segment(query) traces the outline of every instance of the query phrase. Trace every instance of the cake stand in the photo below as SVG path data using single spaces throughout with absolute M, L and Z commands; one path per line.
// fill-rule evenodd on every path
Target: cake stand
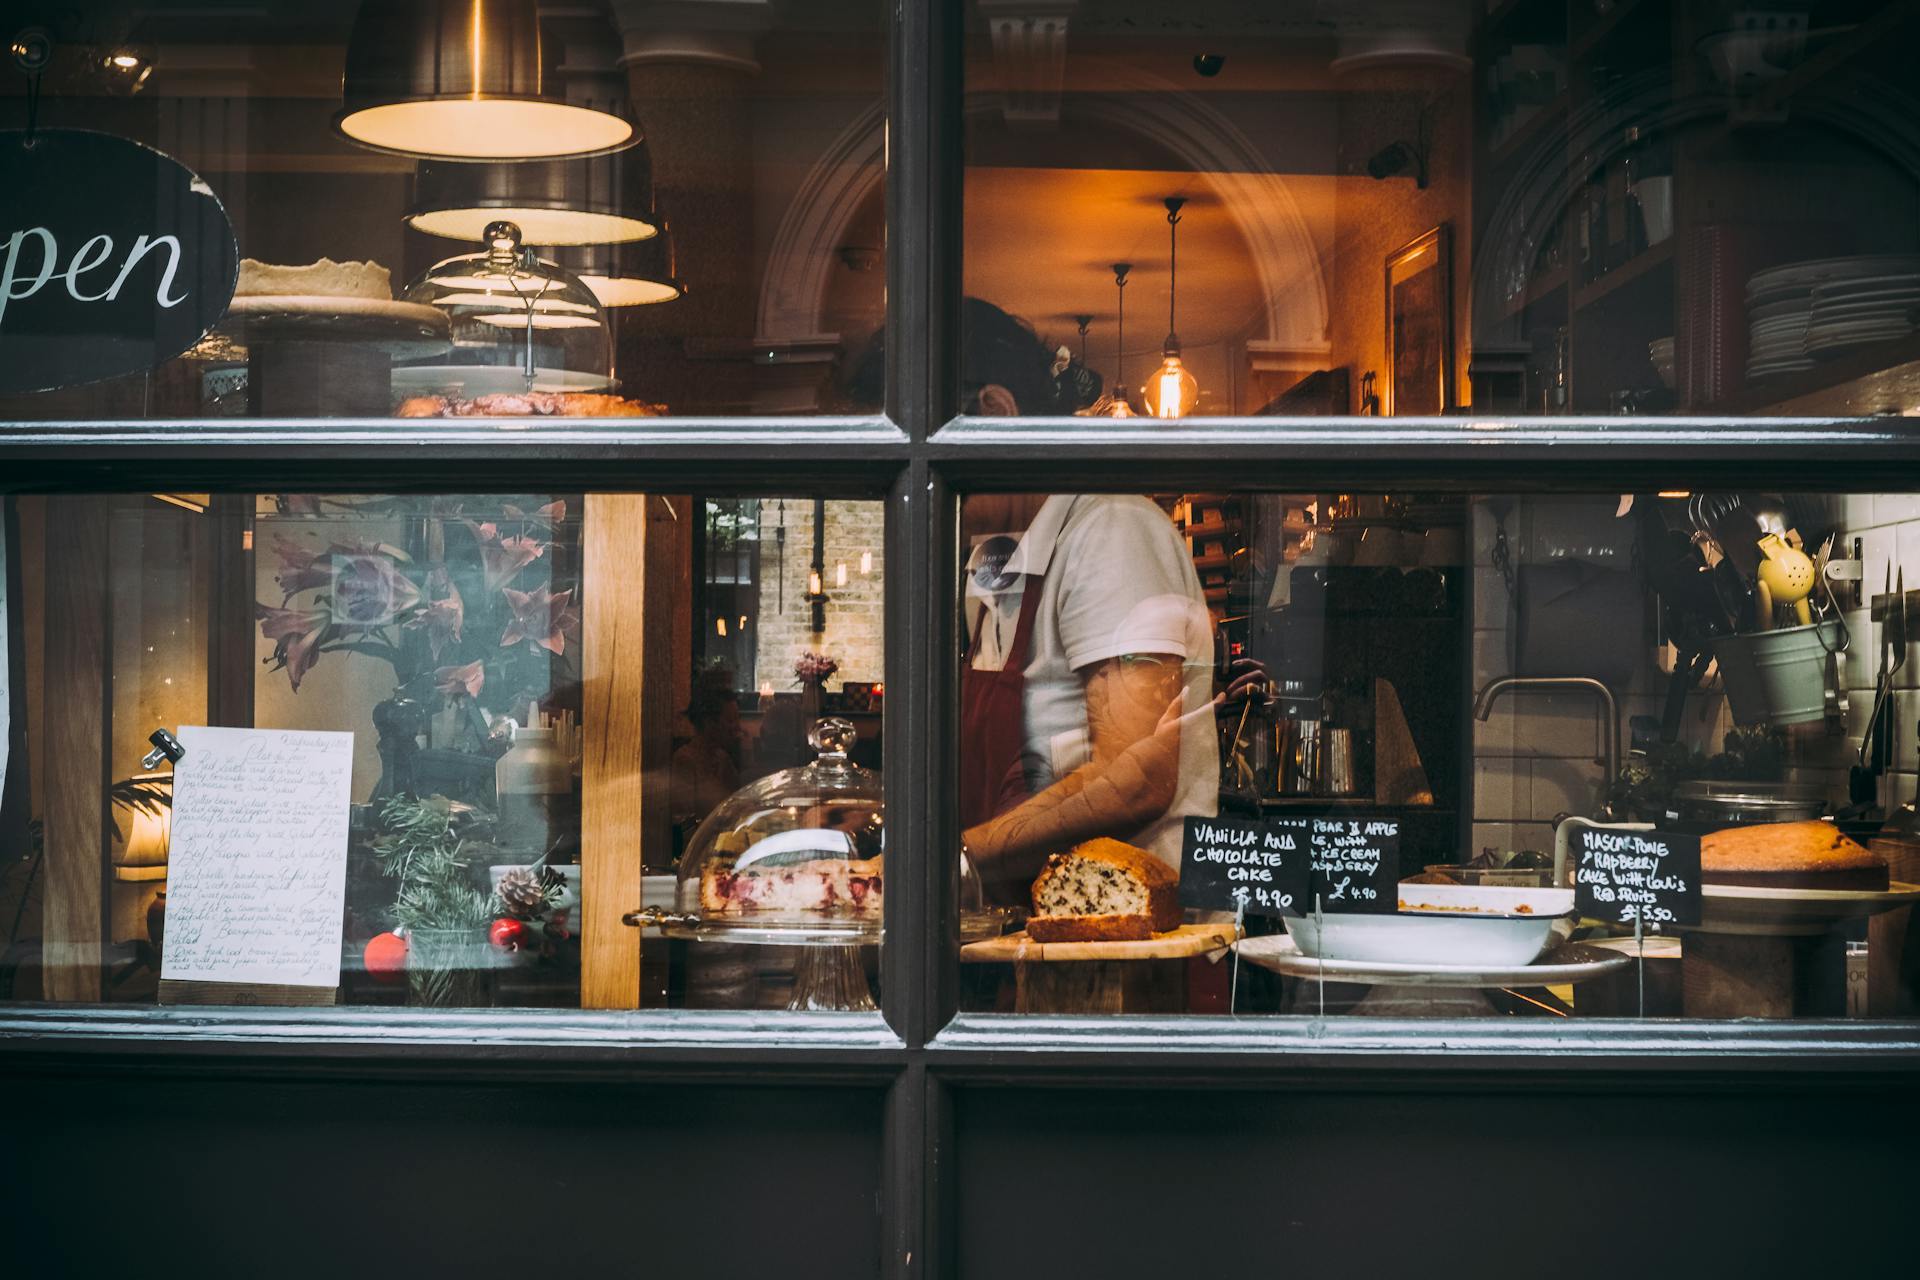
M 392 360 L 440 356 L 452 347 L 446 314 L 430 306 L 378 299 L 281 295 L 249 295 L 234 298 L 221 322 L 194 352 L 205 359 L 245 360 L 248 368 L 247 409 L 249 416 L 384 416 L 390 412 Z
M 1845 1015 L 1845 947 L 1836 926 L 1920 902 L 1920 886 L 1895 880 L 1886 891 L 1779 888 L 1707 884 L 1702 887 L 1703 917 L 1699 926 L 1683 926 L 1682 986 L 1685 1016 L 1707 1018 L 1764 1017 L 1837 1017 Z
M 691 942 L 796 948 L 793 994 L 786 1007 L 791 1011 L 875 1011 L 862 949 L 882 943 L 882 929 L 879 920 L 823 913 L 814 919 L 759 923 L 751 917 L 719 918 L 649 906 L 623 915 L 623 923 L 640 928 L 657 928 L 667 937 Z M 996 909 L 962 912 L 962 944 L 995 938 L 1009 923 L 1009 913 Z
M 821 913 L 816 919 L 759 923 L 750 918 L 722 918 L 650 907 L 623 915 L 623 923 L 640 928 L 657 927 L 666 937 L 702 944 L 717 943 L 795 948 L 794 989 L 786 1007 L 791 1011 L 842 1011 L 867 1012 L 876 1010 L 867 978 L 863 948 L 880 944 L 883 934 L 878 920 Z

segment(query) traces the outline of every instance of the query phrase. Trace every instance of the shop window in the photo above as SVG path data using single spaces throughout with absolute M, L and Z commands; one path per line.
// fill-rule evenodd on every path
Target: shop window
M 882 504 L 795 494 L 760 498 L 590 493 L 419 496 L 165 493 L 9 499 L 6 511 L 6 645 L 0 695 L 10 729 L 0 836 L 0 999 L 125 1003 L 871 1009 L 875 998 L 886 841 L 879 764 L 884 683 Z
M 326 4 L 294 17 L 283 10 L 173 12 L 163 5 L 96 11 L 33 1 L 9 8 L 4 36 L 32 54 L 33 72 L 5 65 L 6 129 L 33 128 L 36 148 L 5 157 L 0 242 L 8 297 L 0 327 L 0 420 L 258 417 L 783 415 L 852 412 L 848 388 L 885 313 L 884 6 L 866 1 L 790 6 L 740 5 Z M 175 241 L 134 256 L 136 234 Z M 112 135 L 76 142 L 73 129 Z M 77 343 L 98 355 L 70 361 Z
M 1917 365 L 1912 306 L 1920 296 L 1919 169 L 1902 50 L 1912 42 L 1915 5 L 1866 1 L 1806 12 L 1670 3 L 1398 3 L 1139 6 L 1126 0 L 1088 0 L 1075 5 L 971 4 L 966 84 L 965 343 L 961 412 L 991 416 L 1568 415 L 1853 416 L 1915 409 L 1905 378 Z
M 984 900 L 963 903 L 962 1006 L 973 1011 L 1560 1017 L 1911 1017 L 1920 1007 L 1920 945 L 1908 918 L 1920 895 L 1914 685 L 1908 665 L 1920 602 L 1904 585 L 1920 509 L 1911 495 L 1686 492 L 1539 496 L 1337 492 L 1189 492 L 1142 495 L 974 495 L 963 502 L 961 725 L 956 757 L 964 858 Z

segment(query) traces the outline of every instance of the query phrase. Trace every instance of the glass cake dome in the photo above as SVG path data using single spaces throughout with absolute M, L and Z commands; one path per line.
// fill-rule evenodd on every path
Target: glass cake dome
M 450 393 L 463 396 L 524 392 L 602 392 L 614 387 L 611 333 L 603 307 L 583 280 L 521 245 L 519 226 L 502 220 L 488 226 L 484 251 L 440 260 L 409 285 L 401 300 L 431 306 L 448 314 L 453 350 L 433 363 L 395 369 L 394 388 L 408 394 Z
M 807 737 L 818 758 L 805 766 L 781 771 L 743 787 L 715 809 L 694 832 L 679 863 L 675 917 L 662 921 L 669 933 L 739 942 L 857 944 L 880 941 L 884 893 L 885 825 L 881 775 L 851 763 L 849 756 L 858 735 L 849 720 L 829 716 L 815 721 Z M 979 879 L 963 859 L 960 902 L 966 930 L 985 928 Z
M 680 861 L 676 906 L 683 918 L 697 919 L 697 933 L 725 932 L 729 940 L 750 941 L 749 934 L 764 933 L 767 941 L 869 942 L 879 940 L 884 892 L 884 795 L 880 775 L 849 762 L 857 732 L 849 721 L 832 716 L 814 722 L 807 739 L 819 758 L 804 766 L 777 772 L 742 788 L 717 807 L 694 832 Z

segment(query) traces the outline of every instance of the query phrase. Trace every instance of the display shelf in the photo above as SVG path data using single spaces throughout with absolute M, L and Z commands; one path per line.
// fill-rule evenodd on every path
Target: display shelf
M 1765 114 L 1785 107 L 1795 96 L 1845 69 L 1856 57 L 1879 46 L 1915 15 L 1910 6 L 1890 4 L 1880 8 L 1850 30 L 1840 33 L 1784 75 L 1760 87 L 1743 99 L 1743 112 Z
M 1564 303 L 1564 293 L 1570 281 L 1570 269 L 1563 263 L 1531 278 L 1524 295 L 1516 301 L 1510 302 L 1507 311 L 1509 317 L 1519 315 L 1549 300 L 1558 300 Z
M 1661 5 L 1661 0 L 1617 0 L 1611 8 L 1574 36 L 1570 46 L 1570 64 L 1578 65 L 1589 58 L 1594 52 L 1622 32 L 1631 30 L 1635 19 L 1650 13 Z
M 1574 294 L 1574 306 L 1576 310 L 1582 310 L 1672 264 L 1674 257 L 1674 238 L 1669 238 L 1631 258 L 1624 264 L 1578 287 Z
M 1526 154 L 1532 145 L 1556 125 L 1564 126 L 1567 120 L 1570 100 L 1567 92 L 1563 90 L 1500 142 L 1492 145 L 1488 152 L 1489 168 L 1497 170 Z
M 1733 415 L 1761 412 L 1842 416 L 1861 416 L 1909 412 L 1920 405 L 1920 332 L 1896 340 L 1853 349 L 1821 361 L 1812 369 L 1767 379 L 1726 400 L 1696 407 L 1702 412 Z

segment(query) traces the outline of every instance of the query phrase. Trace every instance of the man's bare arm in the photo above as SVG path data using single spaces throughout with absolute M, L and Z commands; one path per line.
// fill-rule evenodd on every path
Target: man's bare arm
M 1130 836 L 1165 813 L 1178 791 L 1181 731 L 1188 719 L 1211 714 L 1212 703 L 1183 715 L 1183 660 L 1170 655 L 1132 655 L 1099 663 L 1084 676 L 1090 741 L 1090 760 L 1008 812 L 968 830 L 963 837 L 992 893 L 1004 900 L 1020 900 L 1048 854 L 1097 836 Z

